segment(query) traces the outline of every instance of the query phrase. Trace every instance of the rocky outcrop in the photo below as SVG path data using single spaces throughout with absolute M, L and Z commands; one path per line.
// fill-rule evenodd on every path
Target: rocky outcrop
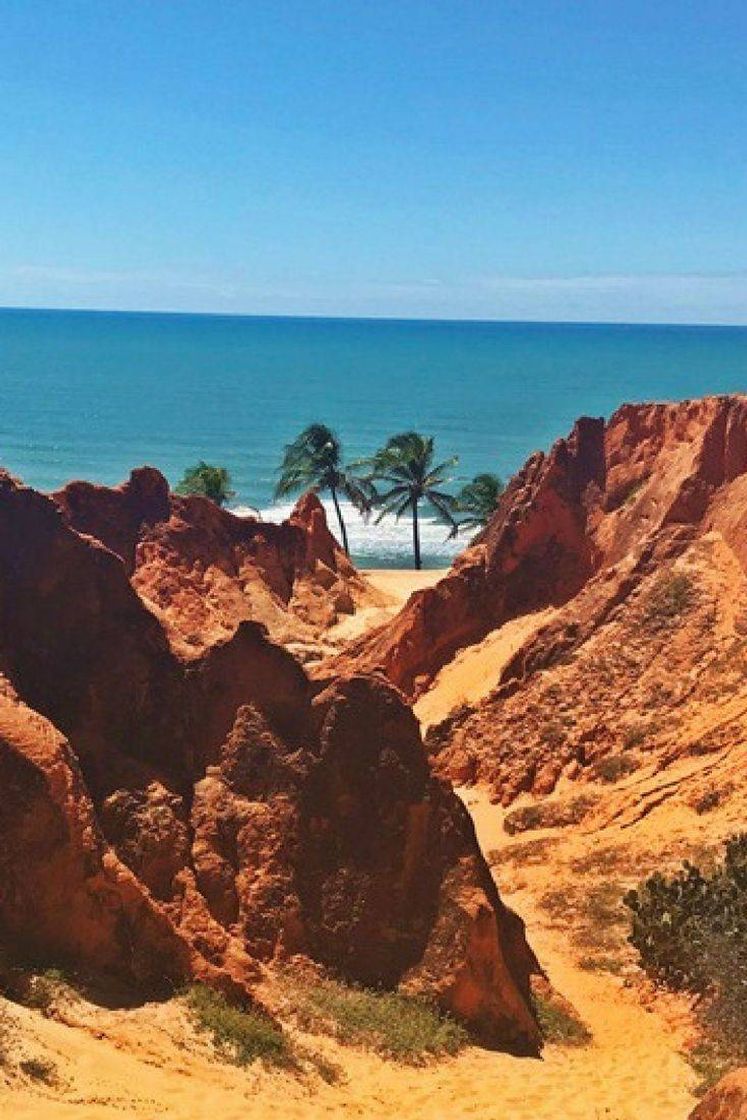
M 438 772 L 456 782 L 486 782 L 494 799 L 507 805 L 523 793 L 549 797 L 565 780 L 614 782 L 647 765 L 664 766 L 682 757 L 725 749 L 747 734 L 742 666 L 747 596 L 747 397 L 720 397 L 669 405 L 624 406 L 607 422 L 583 421 L 546 456 L 534 456 L 510 485 L 490 526 L 439 585 L 413 599 L 393 621 L 323 668 L 380 670 L 415 696 L 429 688 L 444 658 L 458 645 L 475 642 L 491 628 L 478 662 L 487 682 L 481 697 L 460 702 L 455 691 L 450 714 L 428 729 L 426 743 Z M 542 607 L 541 619 L 502 660 L 500 634 L 504 623 Z M 492 688 L 486 669 L 490 649 L 497 652 Z M 443 683 L 448 696 L 447 670 L 434 684 L 434 697 Z
M 472 1024 L 486 1043 L 524 1045 L 534 1037 L 526 978 L 538 969 L 518 919 L 501 904 L 493 880 L 478 849 L 470 817 L 450 787 L 432 777 L 423 752 L 416 720 L 399 695 L 383 683 L 357 677 L 334 684 L 315 701 L 315 715 L 320 724 L 320 758 L 302 801 L 301 856 L 297 876 L 314 956 L 329 963 L 342 960 L 348 976 L 376 986 L 389 986 L 404 979 L 406 989 L 438 996 L 443 1004 Z
M 567 604 L 600 573 L 614 574 L 615 565 L 630 563 L 668 540 L 684 540 L 689 529 L 705 530 L 710 514 L 729 524 L 733 540 L 742 537 L 742 526 L 730 501 L 723 507 L 723 492 L 734 484 L 741 494 L 747 469 L 747 397 L 717 397 L 677 404 L 625 405 L 610 420 L 580 419 L 569 437 L 558 441 L 548 454 L 535 453 L 507 487 L 494 518 L 472 547 L 459 557 L 449 574 L 434 587 L 414 594 L 399 616 L 364 638 L 330 665 L 330 672 L 355 668 L 383 672 L 410 696 L 419 696 L 458 649 L 476 642 L 507 621 L 536 609 Z
M 707 1094 L 690 1116 L 690 1120 L 747 1120 L 747 1070 L 740 1069 L 726 1075 Z
M 4 944 L 18 946 L 23 959 L 81 965 L 94 973 L 108 973 L 152 992 L 162 992 L 191 977 L 233 992 L 245 991 L 252 977 L 252 963 L 247 960 L 243 983 L 235 983 L 226 972 L 213 966 L 179 930 L 105 840 L 74 753 L 69 743 L 49 721 L 23 704 L 6 681 L 0 680 L 0 771 L 3 795 L 0 805 L 0 935 Z
M 318 696 L 297 661 L 256 623 L 246 621 L 199 653 L 182 654 L 130 581 L 124 533 L 111 551 L 118 515 L 109 503 L 110 525 L 79 534 L 58 504 L 0 475 L 0 786 L 11 791 L 0 807 L 0 935 L 15 948 L 150 986 L 196 977 L 250 995 L 262 969 L 292 954 L 305 954 L 349 979 L 426 992 L 469 1022 L 489 1043 L 536 1051 L 539 1036 L 529 1007 L 529 975 L 538 969 L 518 919 L 501 905 L 460 802 L 429 770 L 416 721 L 399 693 L 385 682 L 361 675 L 336 682 Z M 136 530 L 134 574 L 142 548 L 175 531 L 173 509 L 169 521 Z M 316 559 L 325 537 L 311 502 L 307 546 Z M 210 524 L 234 527 L 206 512 Z
M 182 653 L 198 653 L 220 639 L 230 636 L 241 621 L 261 621 L 279 642 L 309 644 L 343 615 L 353 613 L 358 605 L 377 605 L 378 597 L 351 564 L 328 529 L 324 509 L 316 496 L 310 493 L 301 498 L 288 521 L 276 524 L 236 515 L 199 496 L 182 497 L 170 493 L 167 482 L 158 471 L 147 467 L 133 471 L 127 483 L 113 489 L 77 481 L 52 495 L 67 523 L 79 533 L 95 538 L 122 559 L 135 590 L 159 614 L 175 647 Z

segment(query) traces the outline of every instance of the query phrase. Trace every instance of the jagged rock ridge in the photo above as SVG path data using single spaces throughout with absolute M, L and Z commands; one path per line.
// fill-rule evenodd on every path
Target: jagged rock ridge
M 53 501 L 0 475 L 0 781 L 5 792 L 0 809 L 0 931 L 5 942 L 48 960 L 71 963 L 152 987 L 195 977 L 250 996 L 265 966 L 296 953 L 306 954 L 353 980 L 394 985 L 436 996 L 491 1043 L 536 1050 L 539 1040 L 528 997 L 529 975 L 538 969 L 518 919 L 501 905 L 464 809 L 447 784 L 431 775 L 412 713 L 391 685 L 359 674 L 339 679 L 317 697 L 300 664 L 255 622 L 241 620 L 230 634 L 202 633 L 203 651 L 185 650 L 137 591 L 138 572 L 167 536 L 157 585 L 172 587 L 170 604 L 178 603 L 186 547 L 170 563 L 172 540 L 209 520 L 210 565 L 218 567 L 214 531 L 234 532 L 232 522 L 198 504 L 167 504 L 158 479 L 150 474 L 103 498 L 101 511 L 84 488 L 85 501 L 57 495 Z M 270 534 L 255 529 L 267 554 L 274 548 Z M 201 593 L 188 579 L 188 600 Z
M 302 648 L 317 645 L 319 637 L 342 616 L 351 613 L 360 605 L 378 605 L 378 596 L 351 564 L 328 529 L 322 504 L 309 492 L 298 502 L 288 521 L 278 524 L 236 515 L 199 496 L 181 497 L 170 492 L 165 478 L 156 469 L 145 467 L 134 471 L 124 485 L 112 489 L 77 480 L 52 495 L 69 525 L 81 534 L 92 536 L 122 558 L 132 583 L 142 598 L 159 614 L 174 645 L 183 653 L 198 653 L 233 632 L 240 621 L 261 621 L 276 640 Z

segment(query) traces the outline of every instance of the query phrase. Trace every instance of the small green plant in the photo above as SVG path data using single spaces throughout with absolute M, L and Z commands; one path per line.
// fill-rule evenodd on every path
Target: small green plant
M 56 1000 L 64 990 L 69 988 L 69 980 L 66 973 L 62 969 L 56 968 L 48 968 L 41 972 L 31 975 L 28 982 L 27 994 L 24 1002 L 28 1007 L 48 1013 Z
M 523 841 L 504 848 L 487 851 L 486 858 L 491 867 L 510 865 L 517 865 L 523 867 L 540 865 L 546 863 L 553 849 L 557 847 L 560 838 L 554 836 Z
M 546 1043 L 568 1047 L 578 1047 L 588 1045 L 592 1040 L 592 1035 L 588 1028 L 579 1018 L 572 1007 L 567 1002 L 556 996 L 542 993 L 534 993 L 533 1003 L 542 1036 Z
M 640 746 L 645 742 L 647 735 L 647 726 L 642 723 L 633 723 L 626 728 L 623 734 L 622 741 L 622 749 L 626 751 L 634 749 Z
M 58 1076 L 56 1064 L 50 1060 L 41 1058 L 30 1058 L 19 1061 L 19 1069 L 30 1078 L 35 1081 L 40 1081 L 47 1085 L 55 1085 L 58 1081 Z
M 426 1058 L 456 1054 L 468 1041 L 467 1030 L 427 1001 L 395 992 L 374 991 L 328 979 L 309 980 L 290 976 L 287 981 L 298 1017 L 304 1026 L 327 1031 L 344 1044 L 362 1045 L 392 1059 L 417 1065 Z
M 595 806 L 597 798 L 586 795 L 580 795 L 565 801 L 544 801 L 521 807 L 510 812 L 504 817 L 503 828 L 510 835 L 542 828 L 561 828 L 580 823 Z
M 619 974 L 622 969 L 622 962 L 615 957 L 607 955 L 586 955 L 579 958 L 577 962 L 579 968 L 585 971 L 592 972 L 603 972 L 615 975 Z
M 506 814 L 503 823 L 504 831 L 510 835 L 543 828 L 543 815 L 541 805 L 527 805 L 514 810 Z
M 611 784 L 616 782 L 638 769 L 638 762 L 627 753 L 606 756 L 594 764 L 593 769 L 594 777 L 603 782 Z
M 643 616 L 644 622 L 656 628 L 663 627 L 679 617 L 692 605 L 694 594 L 693 580 L 685 572 L 669 572 L 661 575 L 651 589 L 644 605 Z
M 712 811 L 722 804 L 733 791 L 733 786 L 729 785 L 721 788 L 712 787 L 699 794 L 691 804 L 697 814 L 702 815 Z
M 610 880 L 597 883 L 586 893 L 584 904 L 584 913 L 594 926 L 608 927 L 622 922 L 624 913 L 621 906 L 622 890 L 617 882 Z
M 220 993 L 200 984 L 189 987 L 185 996 L 187 1005 L 198 1029 L 209 1033 L 216 1048 L 225 1060 L 242 1067 L 260 1059 L 275 1064 L 288 1064 L 291 1056 L 288 1043 L 280 1028 L 267 1016 L 253 1009 L 242 1009 L 232 1004 Z
M 738 1064 L 738 1060 L 730 1054 L 712 1040 L 705 1039 L 696 1046 L 684 1052 L 684 1056 L 699 1078 L 699 1082 L 694 1091 L 697 1096 L 702 1096 L 712 1088 L 721 1078 Z

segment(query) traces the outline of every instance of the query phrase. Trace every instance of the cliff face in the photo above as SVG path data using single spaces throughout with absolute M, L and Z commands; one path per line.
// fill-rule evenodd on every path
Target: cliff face
M 156 554 L 159 587 L 169 580 L 172 627 L 188 613 L 179 589 L 183 569 L 205 573 L 223 562 L 271 551 L 269 527 L 245 526 L 198 500 L 169 500 L 151 472 L 118 491 L 69 490 L 52 501 L 0 475 L 0 781 L 5 792 L 0 810 L 0 932 L 18 950 L 152 985 L 194 977 L 250 995 L 263 967 L 290 954 L 304 953 L 354 980 L 425 991 L 459 1014 L 490 1042 L 535 1050 L 539 1040 L 528 1002 L 529 974 L 538 969 L 519 922 L 501 905 L 463 809 L 447 785 L 431 776 L 413 714 L 390 685 L 362 675 L 339 680 L 316 699 L 302 667 L 255 622 L 241 621 L 228 637 L 209 623 L 187 655 L 135 587 Z M 313 502 L 307 502 L 294 525 L 279 527 L 302 564 L 316 563 L 328 541 Z M 187 600 L 205 593 L 203 584 L 187 582 Z M 197 542 L 206 543 L 206 557 L 199 563 Z
M 133 471 L 127 483 L 113 489 L 75 481 L 52 496 L 68 524 L 80 534 L 92 536 L 122 558 L 134 588 L 163 621 L 173 644 L 182 653 L 199 653 L 220 638 L 230 636 L 242 620 L 263 622 L 273 637 L 284 643 L 311 644 L 342 615 L 352 613 L 358 604 L 376 605 L 376 595 L 349 562 L 327 527 L 323 506 L 312 493 L 301 498 L 289 520 L 279 525 L 237 516 L 198 496 L 184 498 L 170 493 L 165 479 L 158 471 L 148 467 Z
M 419 695 L 459 648 L 476 642 L 503 623 L 535 609 L 562 605 L 574 597 L 594 576 L 648 546 L 663 534 L 672 535 L 676 526 L 696 526 L 703 520 L 722 488 L 742 476 L 747 468 L 746 398 L 710 398 L 673 405 L 625 405 L 608 421 L 581 418 L 568 438 L 559 440 L 548 454 L 535 453 L 507 487 L 492 521 L 473 545 L 460 556 L 449 574 L 436 586 L 414 594 L 398 617 L 345 652 L 337 664 L 381 670 L 410 696 Z
M 562 779 L 605 780 L 616 766 L 621 776 L 650 761 L 662 765 L 683 755 L 721 750 L 747 732 L 742 713 L 746 696 L 742 674 L 747 594 L 747 398 L 727 396 L 669 405 L 624 406 L 608 421 L 582 421 L 546 455 L 533 456 L 507 489 L 492 523 L 439 585 L 412 598 L 400 615 L 331 664 L 335 667 L 378 669 L 412 695 L 424 694 L 456 650 L 494 634 L 478 654 L 483 672 L 493 649 L 497 650 L 490 694 L 461 704 L 428 732 L 427 743 L 439 772 L 457 781 L 485 781 L 505 805 L 525 791 L 548 796 Z M 499 649 L 502 626 L 541 608 L 542 620 L 507 654 Z
M 598 493 L 604 485 L 604 426 L 601 421 L 580 420 L 568 440 L 560 440 L 546 457 L 541 452 L 532 457 L 507 487 L 496 514 L 477 542 L 458 558 L 450 573 L 437 585 L 414 594 L 402 612 L 394 620 L 346 651 L 332 667 L 355 665 L 368 670 L 381 670 L 411 697 L 421 693 L 438 669 L 461 647 L 478 641 L 505 620 L 542 606 L 567 600 L 582 586 L 599 561 L 589 529 L 589 497 Z

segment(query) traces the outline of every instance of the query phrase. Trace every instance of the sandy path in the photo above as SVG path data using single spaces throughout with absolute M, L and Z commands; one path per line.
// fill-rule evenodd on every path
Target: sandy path
M 604 972 L 587 972 L 578 967 L 567 937 L 547 920 L 535 901 L 542 889 L 557 886 L 557 876 L 551 860 L 533 873 L 531 893 L 524 891 L 514 900 L 504 886 L 502 896 L 509 905 L 514 905 L 526 922 L 529 940 L 554 986 L 570 1000 L 594 1035 L 591 1047 L 563 1051 L 548 1049 L 539 1080 L 545 1082 L 545 1090 L 558 1112 L 544 1104 L 537 1111 L 516 1112 L 516 1120 L 545 1117 L 623 1120 L 685 1120 L 695 1103 L 690 1090 L 697 1079 L 680 1053 L 686 1041 L 684 1029 L 662 1018 L 653 1008 L 644 1007 L 620 977 Z M 486 794 L 474 788 L 460 791 L 471 812 L 482 849 L 486 852 L 500 849 L 508 840 L 502 826 L 502 811 L 489 803 Z
M 366 1054 L 323 1043 L 328 1057 L 344 1066 L 346 1083 L 332 1086 L 256 1069 L 242 1071 L 184 1052 L 144 1023 L 141 1029 L 141 1053 L 131 1053 L 137 1042 L 128 1033 L 103 1040 L 55 1023 L 43 1023 L 40 1033 L 69 1087 L 61 1093 L 26 1088 L 21 1092 L 0 1092 L 0 1114 L 22 1120 L 104 1120 L 166 1117 L 176 1120 L 258 1120 L 272 1115 L 287 1120 L 316 1120 L 323 1117 L 398 1118 L 422 1120 L 684 1120 L 693 1102 L 683 1087 L 689 1076 L 670 1043 L 663 1044 L 660 1024 L 640 1009 L 631 1007 L 599 977 L 591 977 L 588 989 L 571 993 L 597 1035 L 593 1045 L 583 1050 L 548 1049 L 542 1061 L 512 1058 L 475 1049 L 430 1068 L 403 1068 Z
M 447 569 L 410 570 L 406 569 L 364 569 L 360 572 L 366 579 L 386 600 L 386 605 L 360 608 L 353 615 L 344 618 L 327 632 L 326 639 L 333 643 L 338 644 L 353 640 L 369 630 L 384 623 L 397 614 L 407 601 L 412 593 L 435 584 L 446 574 Z
M 512 619 L 492 632 L 481 642 L 463 649 L 439 672 L 430 688 L 413 707 L 423 728 L 442 720 L 456 707 L 465 703 L 474 703 L 486 696 L 496 687 L 502 669 L 532 633 L 551 619 L 555 611 L 551 608 Z

